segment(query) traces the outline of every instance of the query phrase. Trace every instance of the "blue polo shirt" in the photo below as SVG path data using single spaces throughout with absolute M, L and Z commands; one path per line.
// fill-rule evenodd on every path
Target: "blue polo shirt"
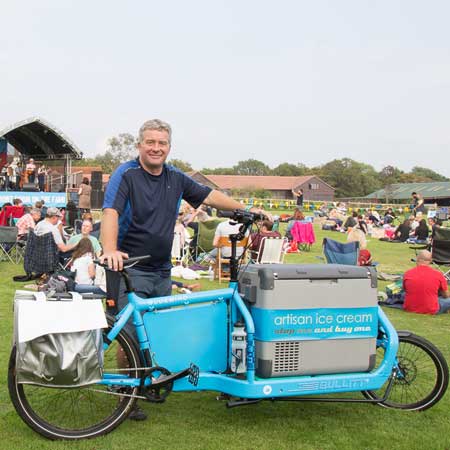
M 157 176 L 152 175 L 144 170 L 137 159 L 125 163 L 119 166 L 112 175 L 106 189 L 103 207 L 115 209 L 119 215 L 118 249 L 129 254 L 130 257 L 139 256 L 150 254 L 151 258 L 134 267 L 147 271 L 164 273 L 168 276 L 171 266 L 171 251 L 175 225 L 182 198 L 195 208 L 200 206 L 212 190 L 208 187 L 200 184 L 176 168 L 165 164 L 161 174 Z

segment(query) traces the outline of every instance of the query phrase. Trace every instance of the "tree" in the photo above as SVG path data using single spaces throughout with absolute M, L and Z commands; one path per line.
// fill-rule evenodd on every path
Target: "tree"
M 205 175 L 234 175 L 236 174 L 234 169 L 232 168 L 217 168 L 213 169 L 209 168 L 202 168 L 200 172 Z
M 272 175 L 279 176 L 299 176 L 306 175 L 309 171 L 308 167 L 302 164 L 281 163 L 272 170 Z
M 269 166 L 262 162 L 254 159 L 249 159 L 244 161 L 239 161 L 238 164 L 233 167 L 234 170 L 237 175 L 271 175 L 271 170 Z
M 404 173 L 399 169 L 391 165 L 387 165 L 381 170 L 379 174 L 381 183 L 384 189 L 385 195 L 385 201 L 388 202 L 393 193 L 393 184 L 400 182 L 401 177 Z
M 183 161 L 179 159 L 172 159 L 168 161 L 168 165 L 169 164 L 177 168 L 183 172 L 191 172 L 194 170 L 190 164 L 190 163 Z
M 380 188 L 380 183 L 378 174 L 372 166 L 355 161 L 349 158 L 345 158 L 338 160 L 334 160 L 320 167 L 317 175 L 336 189 L 336 197 L 361 197 L 370 193 Z
M 137 152 L 136 148 L 137 140 L 134 136 L 129 133 L 120 133 L 119 135 L 111 138 L 107 141 L 107 153 L 109 152 L 113 155 L 114 159 L 120 162 L 124 162 L 132 159 L 137 156 Z
M 426 180 L 427 181 L 450 181 L 450 179 L 430 169 L 418 166 L 414 166 L 410 172 L 411 174 L 422 178 Z

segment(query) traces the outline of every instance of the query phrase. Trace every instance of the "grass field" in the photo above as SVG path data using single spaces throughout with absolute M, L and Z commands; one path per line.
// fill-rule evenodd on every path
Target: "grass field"
M 28 428 L 17 415 L 10 402 L 6 387 L 7 365 L 11 345 L 12 325 L 12 302 L 14 290 L 22 286 L 12 281 L 12 276 L 23 272 L 21 267 L 2 262 L 0 266 L 2 281 L 0 288 L 0 386 L 0 450 L 24 449 L 73 449 L 77 450 L 126 449 L 356 449 L 450 449 L 450 397 L 447 393 L 442 401 L 432 408 L 422 413 L 417 413 L 389 410 L 366 404 L 284 403 L 264 403 L 228 410 L 223 403 L 215 400 L 216 392 L 178 394 L 172 394 L 164 404 L 140 404 L 149 414 L 149 421 L 139 423 L 127 421 L 107 436 L 88 441 L 74 442 L 53 442 L 45 440 Z M 427 338 L 440 348 L 447 360 L 450 356 L 450 315 L 432 317 L 412 314 L 386 308 L 385 311 L 397 329 L 407 329 Z M 369 247 L 375 260 L 380 262 L 378 269 L 385 272 L 401 272 L 412 266 L 413 251 L 403 244 L 392 244 L 370 240 Z M 311 252 L 287 255 L 285 263 L 321 263 L 316 257 L 321 254 L 320 243 L 324 235 L 343 240 L 344 236 L 338 233 L 317 231 L 317 241 Z M 217 287 L 218 283 L 202 280 L 202 290 Z

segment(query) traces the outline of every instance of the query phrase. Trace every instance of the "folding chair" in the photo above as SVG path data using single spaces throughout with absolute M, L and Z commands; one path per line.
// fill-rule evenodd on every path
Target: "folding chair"
M 22 255 L 19 248 L 17 241 L 17 235 L 18 231 L 17 227 L 13 226 L 0 226 L 0 261 L 8 261 L 13 263 L 18 264 L 21 259 Z
M 38 237 L 34 232 L 30 230 L 25 250 L 24 263 L 24 269 L 26 274 L 31 278 L 33 273 L 35 274 L 52 273 L 58 269 L 59 265 L 58 249 L 54 240 L 52 233 L 47 233 Z
M 449 283 L 450 281 L 450 228 L 439 227 L 435 229 L 433 239 L 431 245 L 431 251 L 433 264 L 441 271 Z
M 229 266 L 230 258 L 222 255 L 223 248 L 231 248 L 231 242 L 229 236 L 223 236 L 219 238 L 218 249 L 214 271 L 214 278 L 218 278 L 220 284 L 224 280 L 230 280 L 230 270 Z M 237 242 L 237 248 L 243 248 L 243 253 L 241 257 L 243 260 L 245 257 L 245 249 L 247 245 L 248 241 L 248 237 L 246 237 L 242 240 Z
M 215 233 L 217 226 L 221 221 L 215 219 L 202 222 L 198 222 L 198 227 L 197 240 L 195 250 L 195 255 L 196 261 L 201 254 L 205 254 L 209 252 L 213 249 L 213 242 Z
M 333 240 L 328 238 L 323 238 L 323 252 L 327 263 L 329 264 L 358 265 L 359 249 L 359 242 L 357 241 L 344 243 Z
M 283 263 L 284 261 L 285 249 L 288 243 L 287 238 L 267 237 L 263 237 L 260 244 L 258 251 L 254 253 L 256 253 L 256 258 L 253 262 L 257 264 L 270 264 Z
M 315 243 L 315 235 L 312 223 L 308 221 L 309 222 L 304 222 L 296 221 L 290 231 L 293 239 L 301 249 L 305 251 L 309 251 L 313 243 Z

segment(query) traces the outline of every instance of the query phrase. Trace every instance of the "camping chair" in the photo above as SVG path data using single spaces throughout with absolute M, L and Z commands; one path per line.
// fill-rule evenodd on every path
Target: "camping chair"
M 432 259 L 434 264 L 442 271 L 445 278 L 450 282 L 450 228 L 439 227 L 435 229 L 434 235 L 431 246 Z
M 308 221 L 296 221 L 290 231 L 293 239 L 297 244 L 297 246 L 301 249 L 305 251 L 309 251 L 313 243 L 315 243 L 315 235 L 312 223 Z
M 267 237 L 263 237 L 260 243 L 258 251 L 252 253 L 256 253 L 256 258 L 253 262 L 257 264 L 270 264 L 283 263 L 284 261 L 285 249 L 288 243 L 287 238 Z
M 345 243 L 340 242 L 327 238 L 323 238 L 323 252 L 327 263 L 329 264 L 358 265 L 359 249 L 359 242 L 357 241 Z
M 231 249 L 231 241 L 229 236 L 220 236 L 218 244 L 216 261 L 214 269 L 214 278 L 218 278 L 220 284 L 224 280 L 230 280 L 230 269 L 229 264 L 230 258 L 222 256 L 222 249 L 226 247 Z M 240 258 L 245 259 L 245 252 L 248 241 L 248 237 L 246 237 L 237 243 L 237 248 L 243 248 L 243 252 Z
M 46 273 L 54 273 L 59 267 L 58 249 L 54 240 L 52 233 L 47 233 L 38 237 L 32 230 L 30 230 L 26 246 L 24 260 L 24 270 L 30 280 L 33 273 L 38 275 Z
M 18 264 L 22 257 L 22 254 L 20 250 L 19 245 L 17 241 L 17 237 L 18 229 L 14 226 L 0 226 L 0 261 L 9 261 L 13 263 Z
M 196 261 L 201 254 L 206 254 L 213 249 L 213 242 L 215 233 L 217 226 L 221 221 L 215 219 L 202 222 L 198 222 L 198 229 L 196 246 L 194 252 Z

